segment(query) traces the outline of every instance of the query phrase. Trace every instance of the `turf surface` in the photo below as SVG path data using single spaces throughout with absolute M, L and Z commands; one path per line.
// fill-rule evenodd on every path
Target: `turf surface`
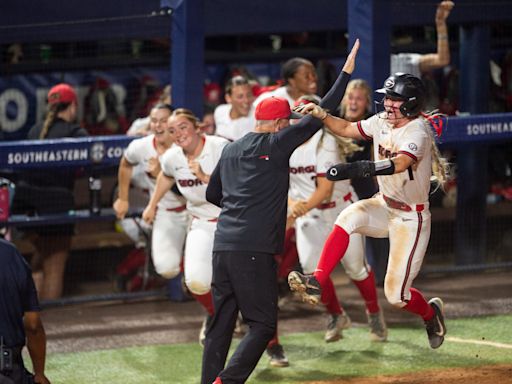
M 369 341 L 367 327 L 356 327 L 344 332 L 344 338 L 339 342 L 327 344 L 323 341 L 323 334 L 318 332 L 284 335 L 281 340 L 291 364 L 289 368 L 271 368 L 268 364 L 268 357 L 264 355 L 248 383 L 295 383 L 388 374 L 397 374 L 422 370 L 502 364 L 512 364 L 512 315 L 447 320 L 448 338 L 437 351 L 429 348 L 425 332 L 420 323 L 411 327 L 394 327 L 390 329 L 388 343 L 374 343 Z M 124 384 L 133 383 L 160 383 L 197 384 L 200 376 L 202 349 L 197 343 L 135 347 L 122 349 L 49 355 L 47 359 L 47 375 L 53 383 L 81 384 L 100 383 Z M 235 338 L 233 348 L 239 343 Z

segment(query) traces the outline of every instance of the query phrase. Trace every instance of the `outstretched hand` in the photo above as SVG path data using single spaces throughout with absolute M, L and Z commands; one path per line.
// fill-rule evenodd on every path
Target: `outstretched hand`
M 455 5 L 453 1 L 446 1 L 446 0 L 440 2 L 437 8 L 436 15 L 436 23 L 445 23 L 451 11 L 454 6 Z
M 313 103 L 310 103 L 306 104 L 302 104 L 298 106 L 293 108 L 293 111 L 296 112 L 303 114 L 303 115 L 310 114 L 314 117 L 323 120 L 325 119 L 328 113 L 326 110 L 319 106 Z
M 359 39 L 356 39 L 356 40 L 347 58 L 342 70 L 347 73 L 351 75 L 355 67 L 355 61 L 360 45 Z

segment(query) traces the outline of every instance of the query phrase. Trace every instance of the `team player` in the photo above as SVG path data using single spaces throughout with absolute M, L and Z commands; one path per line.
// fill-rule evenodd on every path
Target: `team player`
M 253 105 L 256 106 L 264 99 L 272 96 L 285 98 L 289 102 L 291 109 L 294 105 L 295 101 L 299 99 L 301 96 L 311 94 L 316 94 L 318 86 L 318 79 L 315 68 L 312 62 L 304 58 L 295 57 L 284 63 L 281 69 L 282 78 L 284 79 L 285 83 L 284 85 L 271 91 L 262 93 L 254 102 Z
M 247 78 L 240 76 L 235 76 L 227 81 L 225 88 L 225 97 L 227 104 L 221 104 L 215 109 L 214 116 L 216 128 L 216 135 L 223 137 L 231 141 L 234 141 L 242 137 L 247 133 L 252 131 L 255 125 L 254 110 L 253 104 L 254 98 L 252 88 Z
M 326 173 L 329 167 L 340 162 L 360 148 L 350 140 L 341 138 L 337 140 L 325 130 L 320 130 L 309 140 L 295 150 L 290 159 L 290 184 L 289 199 L 292 217 L 296 218 L 295 224 L 296 240 L 300 264 L 304 273 L 308 274 L 313 273 L 319 258 L 318 250 L 321 249 L 339 213 L 359 199 L 348 180 L 339 181 L 335 183 L 326 178 Z M 365 259 L 364 250 L 364 239 L 362 235 L 355 233 L 351 235 L 349 250 L 341 262 L 348 275 L 360 291 L 365 301 L 370 329 L 370 338 L 375 341 L 385 341 L 387 337 L 387 329 L 379 305 L 373 272 Z M 325 336 L 325 342 L 338 341 L 342 336 L 342 330 L 350 327 L 351 321 L 340 305 L 331 279 L 327 278 L 323 287 L 321 300 L 330 315 Z M 315 98 L 309 96 L 299 100 L 299 103 L 316 102 Z
M 325 125 L 339 135 L 359 139 L 373 140 L 375 161 L 364 160 L 346 164 L 339 164 L 329 169 L 328 179 L 339 180 L 377 176 L 380 192 L 372 198 L 362 200 L 350 206 L 340 214 L 325 244 L 314 275 L 290 274 L 289 281 L 291 288 L 301 294 L 304 300 L 313 303 L 318 302 L 329 275 L 346 252 L 351 234 L 358 233 L 378 238 L 389 237 L 390 252 L 384 287 L 386 297 L 392 305 L 420 316 L 424 321 L 431 348 L 439 348 L 443 342 L 446 329 L 444 324 L 443 303 L 440 298 L 433 298 L 428 303 L 420 291 L 412 287 L 413 280 L 419 273 L 430 237 L 431 217 L 428 198 L 432 172 L 441 185 L 446 180 L 447 166 L 436 147 L 432 126 L 440 136 L 441 125 L 436 124 L 434 117 L 422 113 L 425 103 L 425 89 L 420 79 L 409 74 L 397 73 L 386 80 L 383 88 L 376 91 L 384 95 L 383 101 L 384 111 L 366 120 L 351 123 L 346 120 L 334 117 L 317 105 L 305 105 L 301 110 L 324 120 Z
M 114 203 L 113 207 L 119 220 L 124 218 L 129 208 L 129 191 L 132 177 L 136 175 L 140 178 L 136 183 L 149 186 L 150 194 L 154 193 L 157 177 L 160 171 L 160 165 L 159 158 L 173 145 L 173 141 L 168 131 L 167 121 L 171 113 L 170 105 L 165 104 L 158 104 L 150 111 L 150 127 L 152 134 L 133 141 L 129 144 L 121 161 L 118 172 L 118 197 Z M 189 219 L 186 208 L 184 199 L 169 188 L 159 203 L 158 210 L 153 225 L 151 245 L 151 255 L 157 274 L 169 279 L 177 276 L 180 272 L 180 267 Z M 133 172 L 142 167 L 146 172 Z
M 184 267 L 185 284 L 199 303 L 208 311 L 200 333 L 200 343 L 203 339 L 206 326 L 213 313 L 213 306 L 211 294 L 212 268 L 212 253 L 214 236 L 220 209 L 207 201 L 205 195 L 210 175 L 219 160 L 222 150 L 229 141 L 219 137 L 200 134 L 200 122 L 189 109 L 180 108 L 175 110 L 168 120 L 168 128 L 172 139 L 177 145 L 165 153 L 161 160 L 161 171 L 158 177 L 155 190 L 143 214 L 144 221 L 151 223 L 158 214 L 157 207 L 175 181 L 179 190 L 186 200 L 186 207 L 192 218 L 185 246 Z

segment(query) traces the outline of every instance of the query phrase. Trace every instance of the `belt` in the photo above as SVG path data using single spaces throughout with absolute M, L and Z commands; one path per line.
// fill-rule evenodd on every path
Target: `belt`
M 166 208 L 166 211 L 177 212 L 178 212 L 178 213 L 183 211 L 186 210 L 186 205 L 183 205 L 178 207 L 172 208 Z
M 420 204 L 414 205 L 412 207 L 407 204 L 393 199 L 387 196 L 383 195 L 383 197 L 388 207 L 408 212 L 414 211 L 419 212 L 423 211 L 425 209 L 425 205 L 424 204 Z
M 331 201 L 331 202 L 319 204 L 317 207 L 317 209 L 323 210 L 333 208 L 336 206 L 336 202 L 335 201 Z

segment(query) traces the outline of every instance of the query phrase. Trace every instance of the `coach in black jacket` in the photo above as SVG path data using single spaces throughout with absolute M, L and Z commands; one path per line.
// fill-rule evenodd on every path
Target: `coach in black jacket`
M 255 367 L 276 329 L 277 315 L 277 277 L 274 256 L 282 251 L 285 229 L 289 183 L 289 158 L 295 149 L 311 137 L 322 127 L 322 121 L 307 115 L 296 124 L 289 125 L 290 118 L 294 118 L 287 101 L 282 98 L 272 97 L 262 100 L 256 107 L 255 116 L 257 121 L 255 131 L 226 146 L 217 166 L 211 175 L 206 194 L 207 200 L 222 208 L 215 235 L 213 254 L 213 276 L 212 289 L 215 311 L 214 317 L 207 332 L 203 355 L 202 384 L 237 384 L 245 382 Z M 353 69 L 359 44 L 357 40 L 334 86 L 319 104 L 325 109 L 334 110 L 340 102 Z M 224 367 L 239 309 L 250 330 L 242 340 L 226 367 Z

